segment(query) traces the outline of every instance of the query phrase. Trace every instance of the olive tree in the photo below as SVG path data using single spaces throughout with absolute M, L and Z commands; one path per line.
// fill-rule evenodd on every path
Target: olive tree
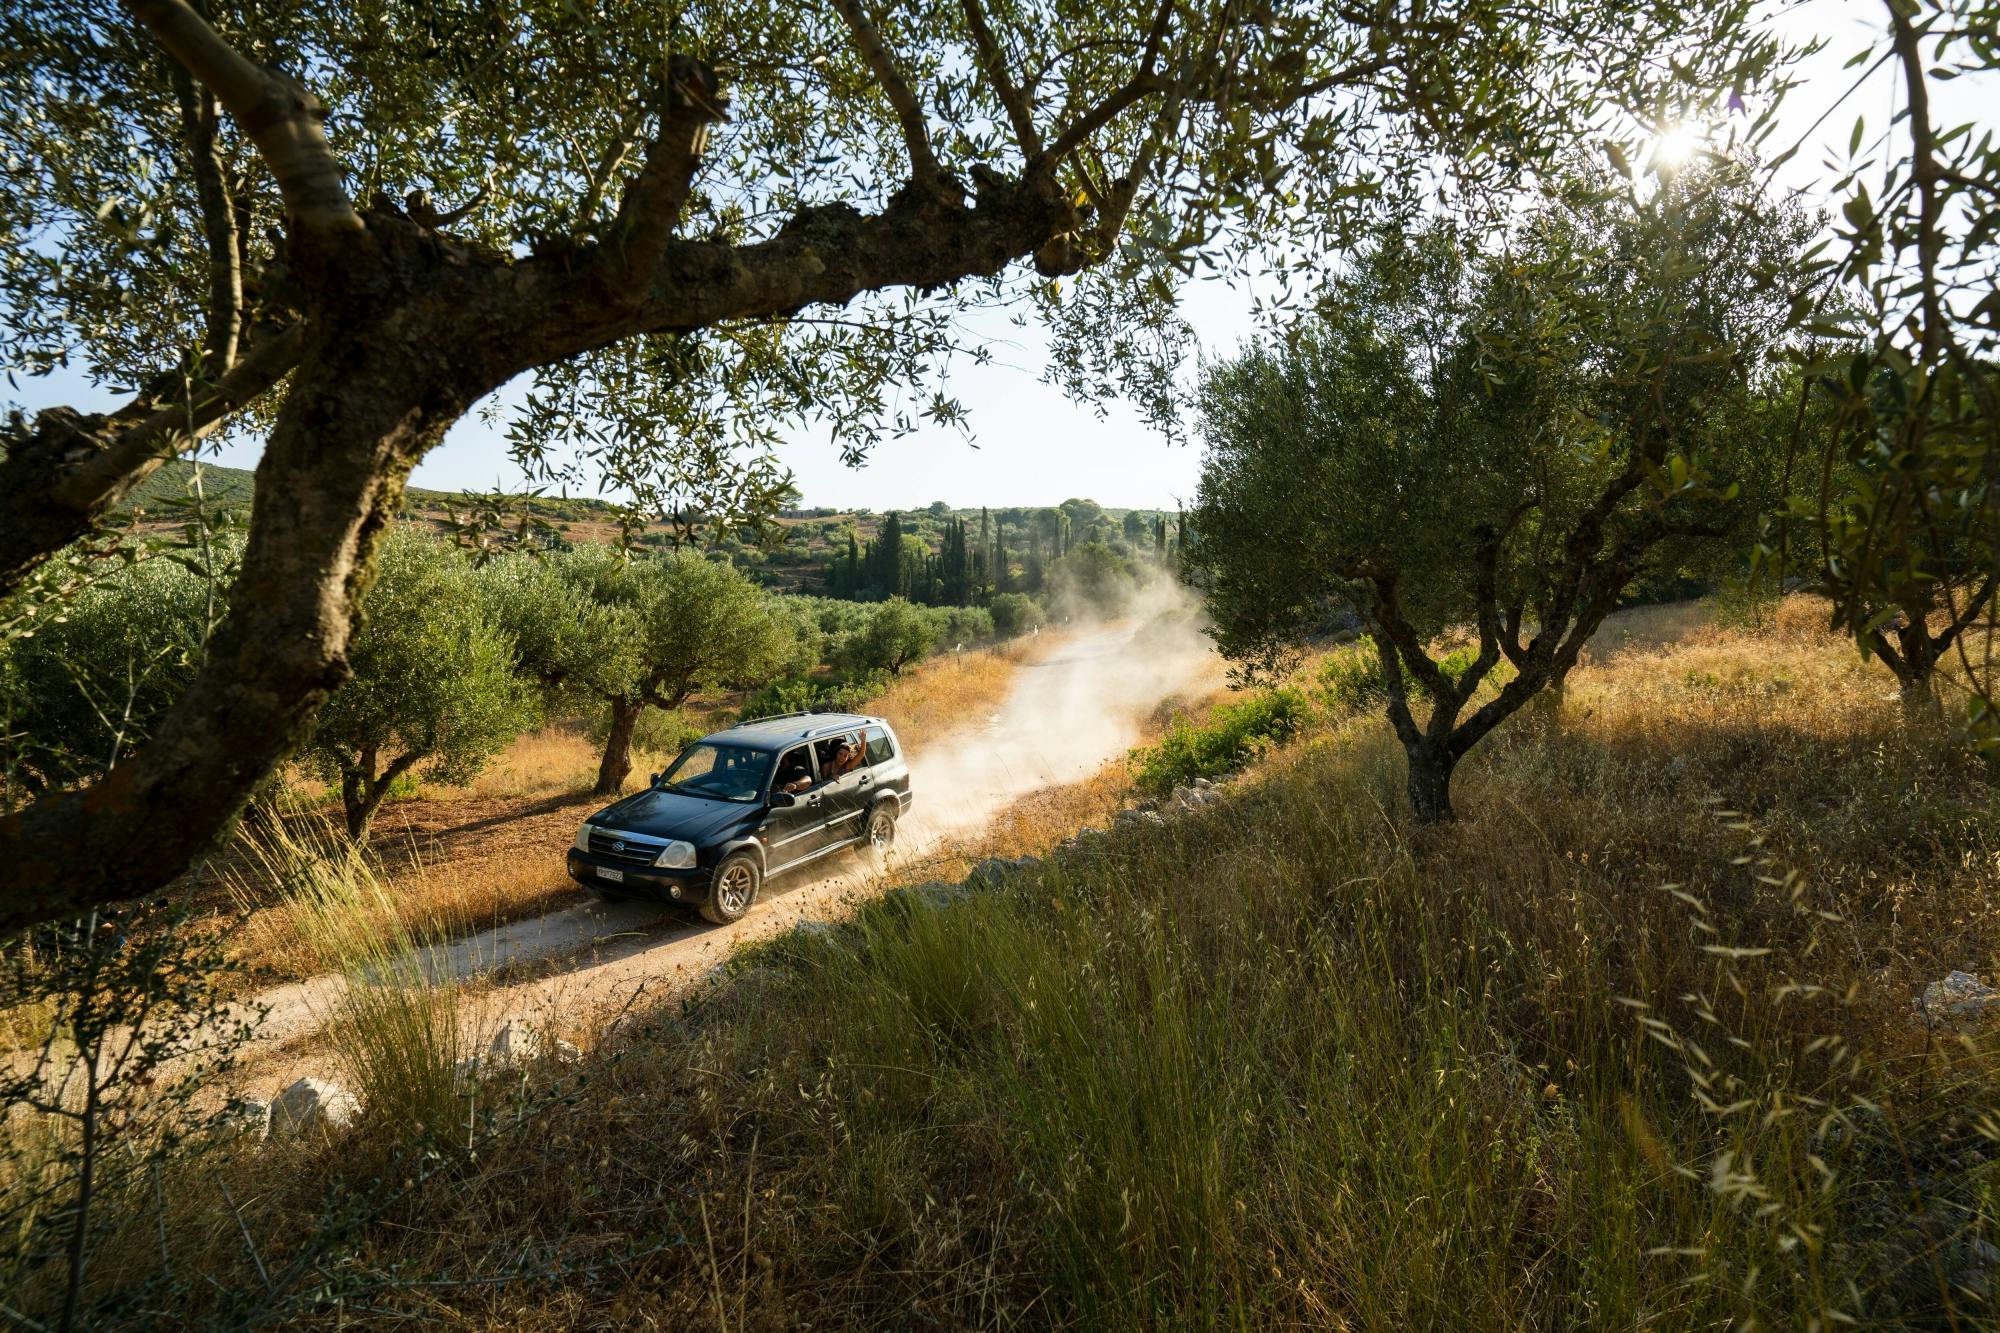
M 769 451 L 788 425 L 819 420 L 857 457 L 879 433 L 964 415 L 927 377 L 958 348 L 954 311 L 985 300 L 1030 301 L 1053 329 L 1057 377 L 1074 392 L 1122 387 L 1159 412 L 1186 339 L 1173 294 L 1199 260 L 1240 267 L 1272 245 L 1296 255 L 1340 244 L 1360 218 L 1439 186 L 1471 195 L 1548 160 L 1608 106 L 1654 107 L 1669 87 L 1692 105 L 1769 81 L 1774 49 L 1747 24 L 1748 3 L 1448 0 L 1422 7 L 1184 0 L 775 4 L 768 0 L 465 5 L 443 12 L 427 1 L 26 0 L 1 15 L 0 356 L 30 374 L 68 363 L 136 393 L 104 413 L 51 408 L 7 428 L 0 464 L 0 597 L 91 532 L 136 480 L 216 431 L 267 430 L 241 575 L 204 665 L 147 745 L 86 790 L 56 791 L 0 820 L 0 929 L 158 887 L 179 874 L 307 731 L 317 707 L 348 677 L 357 613 L 409 472 L 482 398 L 526 376 L 510 438 L 519 461 L 545 480 L 595 472 L 655 513 L 768 506 L 785 482 Z
M 1871 44 L 1852 61 L 1892 69 L 1900 101 L 1879 149 L 1855 162 L 1840 184 L 1846 191 L 1836 245 L 1825 262 L 1845 298 L 1839 313 L 1800 309 L 1796 317 L 1840 349 L 1809 364 L 1826 428 L 1800 442 L 1800 462 L 1821 480 L 1815 494 L 1797 498 L 1768 556 L 1809 570 L 1834 599 L 1834 621 L 1896 675 L 1906 704 L 1927 712 L 1938 708 L 1937 669 L 1956 652 L 1974 726 L 1989 746 L 2000 743 L 2000 680 L 1995 680 L 1992 602 L 2000 583 L 2000 226 L 2000 143 L 1976 126 L 1942 123 L 1931 94 L 1946 79 L 1989 85 L 2000 63 L 1990 6 L 1967 0 L 1917 5 L 1885 0 Z M 1858 147 L 1867 137 L 1866 116 L 1856 118 L 1851 142 Z M 1812 419 L 1803 400 L 1796 421 Z
M 215 581 L 173 558 L 144 559 L 99 580 L 0 648 L 0 766 L 0 806 L 38 795 L 72 782 L 99 777 L 147 739 L 195 675 L 220 608 Z
M 1202 429 L 1208 443 L 1186 560 L 1207 598 L 1223 650 L 1253 666 L 1270 665 L 1338 608 L 1357 611 L 1381 661 L 1389 718 L 1408 758 L 1408 796 L 1420 821 L 1451 818 L 1450 781 L 1456 762 L 1539 691 L 1560 684 L 1634 578 L 1680 543 L 1747 537 L 1758 511 L 1742 497 L 1741 474 L 1772 462 L 1740 426 L 1775 353 L 1809 220 L 1765 202 L 1743 169 L 1726 162 L 1643 186 L 1615 179 L 1572 182 L 1545 203 L 1506 247 L 1471 259 L 1448 223 L 1380 244 L 1345 282 L 1323 317 L 1211 369 L 1201 387 Z M 1458 667 L 1433 651 L 1434 636 L 1454 625 L 1475 630 L 1476 655 Z M 1471 707 L 1491 676 L 1498 692 Z
M 873 608 L 864 626 L 847 640 L 846 651 L 850 666 L 862 670 L 886 670 L 895 675 L 928 655 L 936 645 L 939 626 L 924 610 L 898 595 L 890 598 Z
M 609 551 L 563 566 L 582 594 L 618 610 L 628 642 L 605 644 L 605 652 L 630 666 L 623 674 L 598 677 L 598 693 L 610 709 L 610 727 L 595 789 L 603 795 L 620 791 L 632 767 L 632 740 L 645 708 L 677 709 L 699 690 L 759 685 L 778 674 L 792 657 L 795 641 L 792 623 L 775 598 L 730 564 L 685 550 L 662 556 L 622 560 Z
M 536 716 L 533 701 L 514 676 L 511 642 L 478 598 L 472 568 L 448 544 L 400 526 L 383 545 L 379 575 L 364 598 L 362 622 L 349 650 L 350 676 L 320 709 L 301 755 L 308 768 L 339 785 L 348 834 L 363 840 L 379 807 L 399 779 L 416 771 L 445 784 L 466 784 Z

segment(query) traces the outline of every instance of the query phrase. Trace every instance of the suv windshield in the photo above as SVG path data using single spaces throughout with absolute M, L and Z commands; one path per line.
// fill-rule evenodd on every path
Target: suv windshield
M 664 789 L 707 798 L 747 803 L 759 800 L 771 760 L 770 752 L 750 748 L 701 742 L 689 747 L 661 778 L 660 786 Z

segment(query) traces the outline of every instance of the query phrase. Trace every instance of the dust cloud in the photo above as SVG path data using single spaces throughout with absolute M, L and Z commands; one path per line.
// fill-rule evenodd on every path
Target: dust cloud
M 1186 591 L 1163 580 L 1142 592 L 1127 615 L 1115 621 L 1052 626 L 1041 637 L 1056 639 L 1049 652 L 1024 663 L 1007 698 L 988 718 L 971 718 L 945 738 L 911 754 L 914 805 L 899 831 L 899 850 L 909 855 L 983 830 L 998 812 L 1033 792 L 1085 779 L 1138 743 L 1145 720 L 1164 701 L 1205 691 L 1222 680 L 1223 666 L 1203 631 L 1198 605 Z

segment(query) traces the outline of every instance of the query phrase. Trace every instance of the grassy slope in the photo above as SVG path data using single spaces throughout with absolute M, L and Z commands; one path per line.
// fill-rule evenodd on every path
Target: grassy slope
M 1815 611 L 1797 605 L 1761 634 L 1688 627 L 1668 611 L 1625 622 L 1631 643 L 1580 670 L 1564 705 L 1509 724 L 1463 773 L 1457 826 L 1415 831 L 1400 816 L 1399 759 L 1379 718 L 1342 718 L 1270 761 L 1223 807 L 1053 858 L 1031 879 L 936 910 L 881 902 L 833 937 L 793 937 L 761 951 L 732 987 L 599 1046 L 577 1096 L 543 1113 L 469 1167 L 429 1184 L 365 1241 L 363 1268 L 453 1277 L 452 1285 L 373 1294 L 371 1304 L 474 1327 L 912 1325 L 1714 1328 L 1737 1317 L 1788 1328 L 1833 1309 L 1867 1323 L 1939 1325 L 1983 1318 L 1973 1246 L 2000 1223 L 1989 1189 L 1995 1073 L 1988 1042 L 1929 1039 L 1908 1024 L 1910 993 L 1954 965 L 1990 970 L 1999 936 L 2000 824 L 1988 778 L 1933 737 L 1906 733 L 1882 676 L 1809 627 Z M 330 1172 L 351 1169 L 351 1144 L 246 1163 L 273 1261 Z M 523 1256 L 565 1278 L 459 1284 L 519 1270 Z

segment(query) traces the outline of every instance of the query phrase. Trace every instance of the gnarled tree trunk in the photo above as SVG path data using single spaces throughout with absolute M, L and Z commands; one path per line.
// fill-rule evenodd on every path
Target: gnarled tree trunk
M 594 792 L 600 795 L 613 795 L 621 792 L 632 767 L 631 750 L 637 724 L 646 705 L 643 701 L 623 694 L 610 699 L 611 717 L 610 729 Z

